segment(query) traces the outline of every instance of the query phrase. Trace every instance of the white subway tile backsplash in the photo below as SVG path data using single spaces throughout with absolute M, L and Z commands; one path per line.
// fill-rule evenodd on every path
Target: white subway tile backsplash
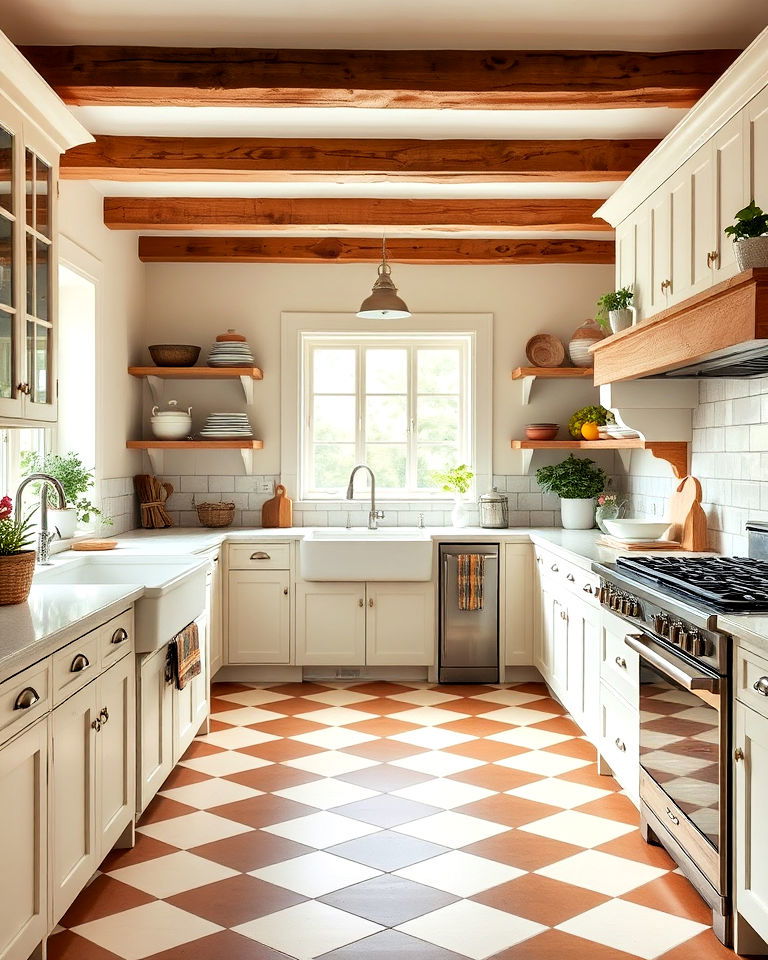
M 179 478 L 179 486 L 174 488 L 181 492 L 197 493 L 202 492 L 208 492 L 208 477 L 200 475 L 187 475 Z

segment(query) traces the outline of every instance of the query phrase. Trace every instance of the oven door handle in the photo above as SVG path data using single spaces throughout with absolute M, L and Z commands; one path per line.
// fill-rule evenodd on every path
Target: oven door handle
M 692 692 L 701 691 L 717 694 L 721 691 L 721 679 L 703 673 L 690 666 L 683 660 L 668 652 L 659 644 L 642 634 L 630 634 L 625 637 L 625 644 L 631 649 L 636 652 L 652 666 L 687 690 Z

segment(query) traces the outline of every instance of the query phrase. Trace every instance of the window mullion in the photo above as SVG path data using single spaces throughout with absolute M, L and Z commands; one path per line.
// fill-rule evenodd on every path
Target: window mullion
M 365 365 L 367 348 L 363 346 L 357 346 L 356 350 L 357 358 L 357 400 L 356 405 L 357 411 L 356 463 L 367 463 L 365 452 L 366 448 L 366 386 Z
M 417 365 L 418 347 L 412 344 L 408 344 L 408 419 L 407 474 L 407 486 L 409 491 L 415 491 L 417 487 L 417 445 L 416 441 L 417 429 L 417 391 L 418 387 L 417 376 Z

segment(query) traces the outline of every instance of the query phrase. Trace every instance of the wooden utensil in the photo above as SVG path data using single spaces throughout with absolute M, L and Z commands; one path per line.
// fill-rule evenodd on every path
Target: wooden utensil
M 286 496 L 286 489 L 284 485 L 278 484 L 275 489 L 275 496 L 262 505 L 262 527 L 267 528 L 286 528 L 292 526 L 292 500 Z
M 680 542 L 682 549 L 688 551 L 706 551 L 708 547 L 708 536 L 706 515 L 701 507 L 702 491 L 700 481 L 691 475 L 681 481 L 670 499 L 668 514 L 670 525 L 668 532 L 669 538 Z
M 565 348 L 562 342 L 554 335 L 546 334 L 539 334 L 529 339 L 525 348 L 526 357 L 532 365 L 539 367 L 557 367 L 562 366 L 565 359 Z
M 103 551 L 115 549 L 117 545 L 117 540 L 101 539 L 90 539 L 88 540 L 78 541 L 72 544 L 73 551 Z

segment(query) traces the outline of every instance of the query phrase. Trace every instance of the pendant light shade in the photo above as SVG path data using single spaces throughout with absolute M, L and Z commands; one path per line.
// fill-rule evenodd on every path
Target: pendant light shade
M 364 300 L 357 313 L 357 317 L 370 320 L 403 319 L 409 318 L 411 314 L 405 302 L 398 296 L 397 289 L 392 281 L 390 268 L 387 262 L 385 241 L 382 240 L 382 261 L 379 265 L 377 278 L 372 289 L 371 295 Z

